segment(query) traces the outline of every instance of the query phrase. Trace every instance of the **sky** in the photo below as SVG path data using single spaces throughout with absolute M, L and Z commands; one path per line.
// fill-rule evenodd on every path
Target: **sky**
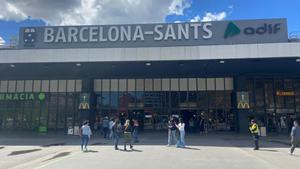
M 67 25 L 94 25 L 117 24 L 152 23 L 194 22 L 226 20 L 256 19 L 275 18 L 286 18 L 288 22 L 288 33 L 300 32 L 300 13 L 299 8 L 300 4 L 300 0 L 0 0 L 0 45 L 4 43 L 9 44 L 11 39 L 18 38 L 19 27 L 53 25 L 51 26 Z

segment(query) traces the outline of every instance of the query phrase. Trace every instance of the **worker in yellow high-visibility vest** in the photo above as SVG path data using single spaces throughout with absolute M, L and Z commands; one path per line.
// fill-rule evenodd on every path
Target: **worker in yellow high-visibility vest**
M 259 148 L 259 142 L 258 144 L 259 140 L 259 127 L 257 123 L 256 123 L 254 119 L 252 121 L 251 119 L 251 124 L 249 128 L 250 131 L 252 135 L 254 142 L 254 146 L 255 144 L 254 150 L 258 150 Z

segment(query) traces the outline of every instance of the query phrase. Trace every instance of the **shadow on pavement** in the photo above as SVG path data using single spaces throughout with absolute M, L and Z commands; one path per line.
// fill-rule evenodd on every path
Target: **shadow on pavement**
M 18 151 L 14 151 L 9 154 L 8 155 L 8 156 L 19 155 L 29 153 L 39 151 L 43 149 L 32 149 L 30 150 L 24 150 Z
M 126 152 L 143 152 L 143 151 L 136 149 L 129 149 L 125 150 L 123 149 L 119 149 L 119 151 Z
M 0 149 L 4 149 L 6 147 L 0 147 Z
M 274 150 L 266 149 L 259 149 L 259 151 L 263 151 L 272 152 L 280 152 L 278 150 Z
M 83 152 L 87 153 L 97 153 L 99 151 L 91 150 L 88 150 Z
M 185 146 L 187 147 L 182 148 L 182 149 L 195 150 L 201 150 L 199 148 L 191 147 Z
M 70 155 L 72 153 L 70 152 L 63 152 L 61 153 L 60 153 L 54 156 L 53 157 L 43 161 L 43 162 L 52 160 L 58 158 Z

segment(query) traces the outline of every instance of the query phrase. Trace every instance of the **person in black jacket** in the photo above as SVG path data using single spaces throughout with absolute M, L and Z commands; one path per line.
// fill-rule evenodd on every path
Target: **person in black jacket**
M 175 124 L 175 119 L 173 118 L 171 118 L 168 123 L 168 142 L 167 146 L 171 146 L 172 142 L 175 144 L 177 143 L 177 139 L 176 134 L 177 128 Z

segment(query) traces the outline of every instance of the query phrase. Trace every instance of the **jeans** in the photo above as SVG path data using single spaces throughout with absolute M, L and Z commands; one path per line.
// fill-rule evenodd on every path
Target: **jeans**
M 89 136 L 87 135 L 82 135 L 81 148 L 82 151 L 83 149 L 83 145 L 85 148 L 86 149 L 87 149 L 87 145 L 89 141 Z
M 259 135 L 256 133 L 252 135 L 255 147 L 253 148 L 256 150 L 260 149 L 259 148 Z
M 138 138 L 138 127 L 135 127 L 133 133 L 134 142 L 138 142 L 139 141 Z
M 171 145 L 172 143 L 176 144 L 177 142 L 176 134 L 176 130 L 170 130 L 169 128 L 168 135 L 168 145 Z
M 292 155 L 296 147 L 300 145 L 300 139 L 294 139 L 296 138 L 292 139 L 291 144 L 292 144 L 290 152 Z
M 108 134 L 109 130 L 108 127 L 103 127 L 103 136 L 104 138 L 108 138 L 109 136 L 108 137 L 109 132 Z
M 118 150 L 119 138 L 120 140 L 120 135 L 116 133 L 113 133 L 113 142 L 116 150 L 117 148 Z
M 129 144 L 130 146 L 130 148 L 134 147 L 132 145 L 132 139 L 131 141 L 132 133 L 130 132 L 124 132 L 124 150 L 126 150 L 126 145 Z
M 177 144 L 177 147 L 185 147 L 185 131 L 180 131 L 180 136 L 179 140 Z

